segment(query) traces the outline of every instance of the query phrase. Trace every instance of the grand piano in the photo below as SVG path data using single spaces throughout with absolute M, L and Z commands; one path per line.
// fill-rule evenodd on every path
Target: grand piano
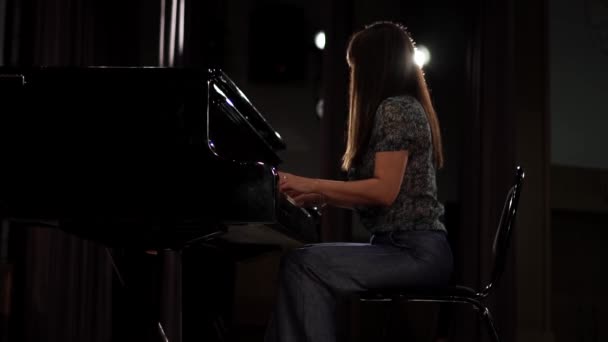
M 185 69 L 146 67 L 91 67 L 85 68 L 55 67 L 0 68 L 0 98 L 2 105 L 0 120 L 0 154 L 3 166 L 0 181 L 0 216 L 5 223 L 29 221 L 41 222 L 84 238 L 98 241 L 109 247 L 164 251 L 179 251 L 198 244 L 219 241 L 225 244 L 280 244 L 282 240 L 303 243 L 318 241 L 318 211 L 314 208 L 299 208 L 277 189 L 277 169 L 282 161 L 278 153 L 286 148 L 284 140 L 231 79 L 220 69 Z M 180 305 L 165 299 L 172 304 L 165 311 L 167 329 L 179 329 Z M 165 332 L 173 341 L 182 339 L 179 331 Z M 180 279 L 173 279 L 175 285 L 180 286 Z M 179 272 L 170 276 L 180 278 Z
M 297 208 L 277 189 L 277 168 L 281 162 L 278 152 L 286 148 L 283 139 L 225 73 L 216 69 L 202 70 L 159 68 L 95 68 L 0 69 L 0 87 L 3 110 L 0 120 L 0 153 L 4 165 L 0 182 L 0 210 L 4 217 L 58 221 L 60 227 L 82 236 L 101 240 L 113 246 L 147 245 L 155 248 L 179 247 L 225 232 L 228 226 L 259 224 L 268 225 L 297 239 L 313 241 L 317 239 L 313 214 L 308 210 Z M 44 172 L 39 172 L 41 166 L 48 166 Z

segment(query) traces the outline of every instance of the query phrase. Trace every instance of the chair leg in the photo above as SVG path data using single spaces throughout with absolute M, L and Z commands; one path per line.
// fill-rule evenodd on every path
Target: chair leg
M 483 317 L 487 325 L 489 332 L 491 336 L 495 342 L 499 342 L 499 338 L 494 322 L 493 318 L 488 308 L 484 307 L 482 314 Z

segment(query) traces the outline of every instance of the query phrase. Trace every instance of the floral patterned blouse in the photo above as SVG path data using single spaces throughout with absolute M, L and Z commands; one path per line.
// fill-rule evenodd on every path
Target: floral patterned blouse
M 364 227 L 372 233 L 384 232 L 396 230 L 446 230 L 440 219 L 444 212 L 443 205 L 437 200 L 436 170 L 434 162 L 432 141 L 430 127 L 424 109 L 415 97 L 405 95 L 387 98 L 379 105 L 375 117 L 374 125 L 367 148 L 359 162 L 354 165 L 348 172 L 348 180 L 357 180 L 371 178 L 374 174 L 374 161 L 376 152 L 389 151 L 408 150 L 409 156 L 403 180 L 399 194 L 393 204 L 389 207 L 375 207 L 363 206 L 355 208 Z

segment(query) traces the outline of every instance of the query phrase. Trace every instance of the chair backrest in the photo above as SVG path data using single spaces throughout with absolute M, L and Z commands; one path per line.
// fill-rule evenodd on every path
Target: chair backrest
M 515 224 L 519 201 L 520 196 L 525 175 L 524 170 L 517 166 L 513 184 L 508 193 L 505 201 L 496 233 L 494 239 L 492 254 L 493 258 L 493 267 L 491 275 L 491 279 L 487 286 L 482 290 L 481 295 L 486 296 L 499 280 L 504 270 L 507 258 L 507 255 L 513 229 Z

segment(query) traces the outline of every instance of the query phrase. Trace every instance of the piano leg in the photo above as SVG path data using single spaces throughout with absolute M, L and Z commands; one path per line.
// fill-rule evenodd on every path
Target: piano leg
M 168 249 L 144 251 L 140 249 L 121 248 L 117 250 L 116 256 L 109 252 L 115 273 L 114 281 L 115 285 L 113 296 L 113 329 L 114 334 L 112 341 L 120 342 L 135 341 L 181 342 L 183 338 L 182 331 L 182 256 L 182 252 Z
M 170 250 L 166 249 L 159 252 L 162 259 L 161 287 L 160 312 L 159 332 L 163 338 L 163 342 L 182 342 L 182 258 L 181 251 Z

